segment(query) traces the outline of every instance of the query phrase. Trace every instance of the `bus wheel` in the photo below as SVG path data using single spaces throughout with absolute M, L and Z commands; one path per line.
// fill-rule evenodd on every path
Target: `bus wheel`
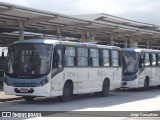
M 110 81 L 108 79 L 104 81 L 103 84 L 102 89 L 102 93 L 101 93 L 103 97 L 104 97 L 108 96 L 110 88 Z
M 62 96 L 58 96 L 58 99 L 62 102 L 69 101 L 71 99 L 73 91 L 72 85 L 70 83 L 66 82 L 64 85 L 63 91 L 63 95 Z
M 108 96 L 110 88 L 110 82 L 107 78 L 107 80 L 104 80 L 102 88 L 102 91 L 100 92 L 95 92 L 96 97 L 97 96 L 101 96 L 104 97 Z
M 157 85 L 158 88 L 160 88 L 160 85 Z
M 32 96 L 23 96 L 23 98 L 27 101 L 31 101 L 35 98 Z
M 149 79 L 147 77 L 144 82 L 144 85 L 143 90 L 145 91 L 149 89 Z

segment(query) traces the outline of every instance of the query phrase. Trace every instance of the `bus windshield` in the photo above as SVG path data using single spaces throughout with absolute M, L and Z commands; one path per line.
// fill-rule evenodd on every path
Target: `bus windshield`
M 21 77 L 36 77 L 45 75 L 49 73 L 50 69 L 51 55 L 52 45 L 37 43 L 39 44 L 31 43 L 26 43 L 24 44 L 20 43 L 18 44 L 14 44 L 10 47 L 8 55 L 6 64 L 6 68 L 5 73 L 10 76 Z
M 123 72 L 124 75 L 128 75 L 135 74 L 138 70 L 138 53 L 130 51 L 123 51 L 122 54 L 122 58 Z

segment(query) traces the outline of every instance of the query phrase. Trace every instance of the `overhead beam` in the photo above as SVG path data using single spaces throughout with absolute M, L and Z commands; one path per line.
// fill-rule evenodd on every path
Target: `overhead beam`
M 26 18 L 15 16 L 10 15 L 0 14 L 0 17 L 5 19 L 18 20 L 25 21 L 29 19 Z
M 33 18 L 28 20 L 24 22 L 24 26 L 33 24 L 42 22 L 52 20 L 56 17 L 52 16 L 54 17 L 43 17 Z
M 50 22 L 41 22 L 37 24 L 41 25 L 45 25 L 48 26 L 46 25 L 51 26 L 57 26 L 61 27 L 65 26 L 65 24 L 61 24 L 52 22 L 48 21 Z
M 12 6 L 10 6 L 3 9 L 0 9 L 0 13 L 2 13 L 14 10 L 14 7 Z
M 70 17 L 67 17 L 58 15 L 56 18 L 57 19 L 69 20 L 69 21 L 81 23 L 85 23 L 89 24 L 90 22 L 86 20 L 83 20 L 82 18 L 82 20 Z

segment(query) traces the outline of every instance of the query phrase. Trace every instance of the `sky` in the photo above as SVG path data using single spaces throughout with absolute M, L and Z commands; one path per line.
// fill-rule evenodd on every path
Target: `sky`
M 119 17 L 125 18 L 131 20 L 153 24 L 160 25 L 160 13 L 159 15 L 160 9 L 160 0 L 0 0 L 0 2 L 5 2 L 19 5 L 33 8 L 43 10 L 52 12 L 57 13 L 68 15 L 77 15 L 88 14 L 103 13 L 116 16 Z

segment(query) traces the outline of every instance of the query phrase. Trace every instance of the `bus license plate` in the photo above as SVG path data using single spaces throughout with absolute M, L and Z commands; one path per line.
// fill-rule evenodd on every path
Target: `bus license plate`
M 28 89 L 24 88 L 20 88 L 20 92 L 26 93 L 27 91 L 28 93 Z

